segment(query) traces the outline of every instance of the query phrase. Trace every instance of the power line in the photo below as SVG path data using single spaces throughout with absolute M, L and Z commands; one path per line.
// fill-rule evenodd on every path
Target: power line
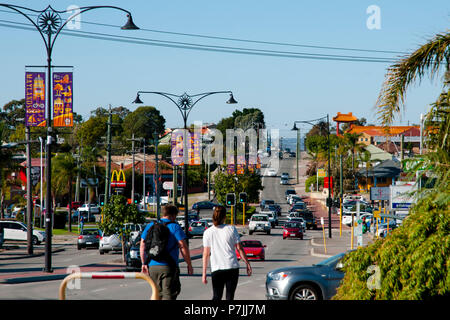
M 234 47 L 206 45 L 191 43 L 169 41 L 134 37 L 122 36 L 102 33 L 81 31 L 61 31 L 61 33 L 71 36 L 111 41 L 166 47 L 185 49 L 209 51 L 226 53 L 230 53 L 265 56 L 308 59 L 341 61 L 358 62 L 370 62 L 393 63 L 393 59 L 374 57 L 337 55 L 319 54 L 315 54 L 300 52 L 281 51 Z M 28 25 L 28 24 L 5 20 L 0 20 L 0 26 L 31 31 L 36 30 Z
M 282 42 L 264 41 L 261 40 L 243 39 L 228 37 L 223 37 L 207 35 L 177 32 L 160 30 L 152 29 L 140 28 L 140 31 L 181 36 L 194 37 L 208 39 L 231 41 L 241 42 L 248 43 L 255 43 L 260 44 L 282 46 L 299 47 L 319 49 L 334 50 L 350 51 L 365 52 L 377 53 L 398 54 L 408 54 L 407 52 L 386 50 L 365 49 L 359 48 L 349 48 L 341 47 L 323 46 L 302 44 Z M 83 23 L 87 24 L 117 28 L 119 28 L 122 26 L 89 21 L 83 21 Z M 5 10 L 0 10 L 0 12 L 10 13 L 15 14 L 20 14 L 17 12 L 13 12 Z

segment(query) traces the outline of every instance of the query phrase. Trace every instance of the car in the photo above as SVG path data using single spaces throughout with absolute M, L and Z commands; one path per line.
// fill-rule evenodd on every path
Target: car
M 241 242 L 244 251 L 246 255 L 249 260 L 265 260 L 265 249 L 267 246 L 262 244 L 262 242 L 258 240 L 246 240 Z M 236 252 L 237 258 L 239 261 L 241 259 L 239 251 L 236 248 Z
M 277 204 L 270 204 L 265 207 L 268 211 L 276 212 L 276 213 L 278 216 L 281 215 L 281 206 Z
M 303 240 L 303 236 L 304 230 L 302 224 L 298 222 L 287 222 L 283 227 L 283 240 L 287 238 L 298 238 L 302 240 Z
M 3 225 L 0 224 L 0 247 L 1 249 L 4 242 L 4 232 Z
M 191 222 L 200 220 L 200 217 L 197 211 L 193 210 L 191 210 L 188 214 L 188 222 Z
M 77 201 L 73 201 L 72 204 L 72 210 L 76 210 L 82 206 L 82 202 Z M 69 203 L 67 206 L 67 210 L 69 210 Z
M 289 181 L 290 175 L 289 177 L 289 173 L 283 172 L 285 173 L 282 173 L 280 177 L 283 179 L 288 179 Z
M 345 212 L 344 210 L 342 218 L 342 223 L 348 226 L 351 226 L 352 224 L 352 212 Z M 360 219 L 362 220 L 364 216 L 367 219 L 365 220 L 369 220 L 374 216 L 370 213 L 360 213 Z M 353 221 L 356 221 L 357 217 L 356 212 L 353 212 Z
M 289 152 L 289 156 L 292 158 L 296 157 L 296 153 L 294 152 Z
M 330 299 L 335 295 L 340 283 L 344 276 L 342 260 L 346 253 L 345 252 L 331 257 L 311 266 L 292 266 L 279 268 L 271 271 L 266 275 L 266 296 L 268 299 L 281 300 L 326 300 Z
M 292 205 L 293 204 L 296 202 L 301 202 L 303 201 L 301 197 L 297 195 L 290 195 L 288 198 L 288 199 L 287 203 Z
M 83 229 L 78 237 L 77 242 L 77 249 L 80 250 L 83 248 L 93 247 L 97 249 L 99 248 L 99 244 L 101 235 L 101 231 L 99 229 L 93 228 L 86 228 L 88 229 Z
M 275 177 L 277 176 L 277 172 L 276 170 L 272 168 L 268 168 L 266 171 L 266 176 L 271 177 Z
M 315 218 L 313 212 L 312 212 L 308 210 L 302 210 L 296 212 L 300 212 L 300 217 L 304 219 L 306 223 L 306 227 L 308 230 L 311 229 L 317 230 L 317 223 Z
M 120 235 L 116 234 L 107 235 L 102 233 L 102 236 L 100 237 L 99 248 L 99 252 L 101 255 L 105 253 L 107 253 L 111 251 L 122 251 L 122 244 L 121 240 Z
M 289 196 L 291 195 L 295 195 L 296 193 L 297 192 L 293 189 L 287 189 L 285 192 L 286 201 L 287 201 Z
M 260 208 L 263 209 L 268 205 L 272 205 L 276 203 L 274 202 L 276 201 L 272 200 L 263 199 L 260 204 Z
M 86 204 L 81 205 L 77 210 L 79 212 L 90 212 L 90 214 L 98 214 L 100 213 L 100 209 L 99 208 L 96 204 L 92 204 L 92 202 L 90 205 L 85 203 Z
M 255 232 L 264 232 L 268 234 L 272 233 L 271 232 L 271 224 L 267 215 L 259 214 L 253 214 L 251 218 L 249 220 L 249 235 L 253 234 Z
M 125 230 L 129 232 L 129 234 L 131 241 L 134 241 L 145 228 L 145 225 L 141 224 L 126 223 L 124 226 Z
M 267 215 L 269 218 L 269 222 L 271 223 L 271 227 L 273 228 L 279 224 L 278 220 L 278 216 L 276 212 L 272 211 L 261 211 L 260 214 L 265 215 Z
M 27 236 L 28 230 L 27 225 L 22 222 L 13 220 L 2 220 L 0 223 L 0 229 L 3 229 L 3 241 L 9 240 L 16 241 L 27 241 Z M 33 229 L 32 236 L 32 241 L 33 245 L 38 245 L 42 242 L 44 242 L 46 237 L 45 232 Z
M 206 217 L 201 219 L 198 221 L 203 221 L 207 223 L 208 228 L 214 225 L 213 222 L 212 218 Z
M 176 217 L 176 221 L 180 226 L 180 227 L 184 229 L 185 225 L 185 217 L 184 215 L 180 216 L 180 215 Z
M 287 223 L 292 222 L 297 222 L 301 224 L 304 230 L 306 230 L 306 221 L 301 217 L 293 217 L 288 219 Z
M 202 202 L 197 202 L 192 205 L 192 209 L 194 210 L 209 209 L 214 209 L 218 204 L 208 201 L 200 201 Z
M 375 236 L 376 236 L 383 238 L 387 236 L 388 232 L 387 228 L 388 224 L 387 223 L 383 223 L 378 225 L 378 234 L 376 231 L 376 223 L 375 226 Z M 398 227 L 395 221 L 390 221 L 389 224 L 389 232 L 390 232 Z
M 307 205 L 305 203 L 301 202 L 296 202 L 296 203 L 292 205 L 292 206 L 289 210 L 289 212 L 293 212 L 299 210 L 307 210 Z
M 95 216 L 91 211 L 91 214 L 88 214 L 90 213 L 84 211 L 80 213 L 78 210 L 72 213 L 72 222 L 77 223 L 79 223 L 82 216 L 84 219 L 84 223 L 89 222 L 96 222 L 96 220 Z M 43 213 L 45 213 L 45 210 L 43 210 Z
M 288 185 L 289 183 L 289 179 L 283 178 L 281 178 L 280 181 L 280 185 Z
M 126 270 L 129 271 L 140 271 L 142 266 L 142 264 L 140 256 L 140 241 L 141 241 L 140 237 L 137 237 L 134 241 L 130 241 L 127 246 L 126 263 Z
M 208 229 L 208 224 L 206 221 L 202 221 L 200 220 L 198 221 L 194 221 L 190 223 L 189 230 L 189 237 L 199 236 L 203 236 L 204 232 L 204 231 Z

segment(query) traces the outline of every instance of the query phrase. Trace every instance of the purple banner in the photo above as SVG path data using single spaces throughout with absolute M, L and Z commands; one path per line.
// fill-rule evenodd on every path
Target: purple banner
M 73 99 L 72 95 L 73 91 L 73 72 L 53 72 L 53 125 L 56 127 L 73 127 Z
M 26 126 L 46 126 L 45 111 L 45 72 L 26 72 L 25 79 L 25 97 L 26 119 Z

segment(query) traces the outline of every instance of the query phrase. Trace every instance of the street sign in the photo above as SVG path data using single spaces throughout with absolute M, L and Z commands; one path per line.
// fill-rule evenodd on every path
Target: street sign
M 163 189 L 168 190 L 173 190 L 173 182 L 171 181 L 165 181 L 163 184 Z
M 370 190 L 370 200 L 375 201 L 383 200 L 387 201 L 390 200 L 390 188 L 388 187 L 371 187 Z
M 409 194 L 418 188 L 412 184 L 407 184 L 409 185 L 390 186 L 390 202 L 391 210 L 404 210 L 408 211 L 411 206 L 414 202 L 413 196 Z
M 326 177 L 326 170 L 324 169 L 318 169 L 317 172 L 317 176 L 320 177 Z

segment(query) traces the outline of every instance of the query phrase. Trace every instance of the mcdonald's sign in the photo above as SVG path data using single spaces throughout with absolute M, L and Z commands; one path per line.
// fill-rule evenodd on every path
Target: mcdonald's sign
M 126 181 L 124 172 L 121 170 L 119 171 L 115 170 L 112 172 L 111 181 L 111 187 L 114 188 L 122 188 L 126 187 Z M 122 176 L 122 181 L 121 179 Z

